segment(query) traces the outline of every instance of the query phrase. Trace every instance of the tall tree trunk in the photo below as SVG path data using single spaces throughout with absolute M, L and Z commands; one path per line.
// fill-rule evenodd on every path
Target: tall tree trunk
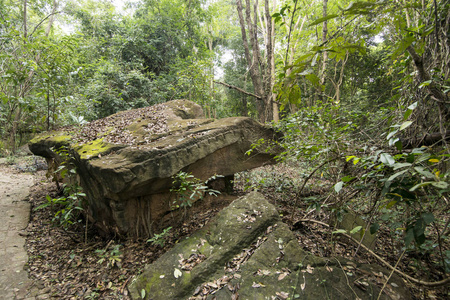
M 26 40 L 28 34 L 27 29 L 27 0 L 24 0 L 23 3 L 23 28 L 24 30 L 23 35 Z
M 265 0 L 265 6 L 264 15 L 266 20 L 264 29 L 266 45 L 266 51 L 265 62 L 261 57 L 261 53 L 259 47 L 257 27 L 258 23 L 259 4 L 258 0 L 254 0 L 252 8 L 251 0 L 246 0 L 245 13 L 245 18 L 244 20 L 242 1 L 237 0 L 236 3 L 243 43 L 245 56 L 250 75 L 253 85 L 255 94 L 261 99 L 258 103 L 258 108 L 259 118 L 261 122 L 265 122 L 273 120 L 274 114 L 273 96 L 272 92 L 273 84 L 273 73 L 272 68 L 273 52 L 273 29 L 269 6 L 269 1 Z M 247 31 L 249 38 L 247 37 Z
M 323 51 L 322 64 L 320 71 L 319 78 L 319 82 L 321 86 L 325 84 L 326 71 L 328 56 L 327 51 Z M 327 40 L 327 36 L 328 30 L 327 25 L 327 21 L 323 21 L 322 36 L 322 43 L 325 43 Z M 327 17 L 327 8 L 328 0 L 323 0 L 323 18 Z M 322 96 L 322 94 L 320 90 L 319 92 L 319 99 L 324 100 Z

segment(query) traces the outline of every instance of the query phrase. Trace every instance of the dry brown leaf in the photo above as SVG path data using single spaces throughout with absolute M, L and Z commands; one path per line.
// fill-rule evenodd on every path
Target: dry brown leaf
M 276 292 L 276 294 L 280 299 L 285 300 L 289 298 L 289 293 L 283 292 Z

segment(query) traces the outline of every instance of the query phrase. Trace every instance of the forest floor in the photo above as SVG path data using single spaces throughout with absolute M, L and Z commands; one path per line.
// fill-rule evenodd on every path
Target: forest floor
M 52 220 L 54 216 L 49 209 L 33 210 L 46 201 L 46 196 L 57 197 L 56 185 L 45 177 L 45 171 L 34 172 L 34 182 L 29 199 L 32 208 L 30 221 L 26 229 L 28 258 L 27 269 L 35 287 L 45 291 L 53 299 L 130 299 L 126 286 L 134 276 L 142 272 L 144 266 L 154 261 L 175 244 L 206 224 L 213 216 L 239 196 L 252 189 L 259 189 L 277 208 L 284 221 L 292 228 L 303 248 L 315 255 L 326 257 L 341 256 L 363 263 L 380 263 L 372 255 L 347 240 L 338 238 L 332 234 L 332 230 L 320 224 L 329 222 L 329 215 L 324 209 L 317 213 L 307 209 L 310 204 L 299 201 L 295 206 L 301 209 L 293 209 L 296 195 L 291 186 L 283 181 L 263 180 L 275 174 L 283 174 L 284 178 L 291 178 L 299 173 L 287 165 L 280 164 L 260 168 L 249 172 L 245 172 L 236 177 L 234 194 L 229 196 L 221 195 L 215 198 L 207 198 L 200 203 L 195 204 L 185 217 L 182 226 L 172 228 L 166 235 L 163 246 L 155 245 L 144 240 L 123 240 L 113 237 L 105 238 L 98 235 L 94 228 L 90 226 L 85 231 L 84 220 L 67 230 L 54 226 Z M 392 265 L 397 264 L 398 256 L 393 255 L 396 245 L 389 236 L 381 231 L 378 236 L 374 251 Z M 413 299 L 447 299 L 450 294 L 450 287 L 446 286 L 432 289 L 425 288 L 406 282 L 411 291 Z M 438 280 L 441 275 L 435 268 L 425 268 L 421 271 L 412 267 L 411 261 L 418 258 L 405 256 L 398 265 L 398 269 L 413 277 L 421 276 L 429 281 Z M 331 187 L 325 181 L 304 192 L 308 194 L 324 193 Z M 9 172 L 22 172 L 28 169 L 13 164 L 9 166 Z M 312 222 L 295 222 L 300 219 L 308 219 Z

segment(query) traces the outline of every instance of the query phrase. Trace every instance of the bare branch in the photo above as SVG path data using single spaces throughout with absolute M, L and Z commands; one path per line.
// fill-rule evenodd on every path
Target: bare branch
M 246 91 L 238 87 L 221 82 L 215 81 L 213 82 L 227 87 L 231 89 L 234 89 L 240 92 L 249 96 L 251 96 L 257 99 L 258 100 L 262 100 L 262 97 L 252 93 Z

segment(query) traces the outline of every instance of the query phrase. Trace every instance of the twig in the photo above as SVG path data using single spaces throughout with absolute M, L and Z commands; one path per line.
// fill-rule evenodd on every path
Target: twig
M 400 256 L 391 272 L 390 272 L 389 276 L 383 285 L 383 286 L 380 291 L 378 296 L 377 299 L 378 300 L 381 298 L 382 293 L 393 274 L 396 269 L 397 271 L 397 267 L 402 258 L 406 251 L 406 249 L 405 249 Z
M 355 295 L 357 297 L 354 299 L 359 299 L 358 295 L 356 293 L 351 286 L 349 281 L 348 278 L 348 277 L 342 266 L 340 262 L 336 257 L 335 259 L 338 263 L 341 269 L 345 276 L 347 283 L 347 285 Z
M 291 22 L 289 28 L 288 39 L 287 46 L 286 50 L 285 61 L 284 65 L 287 65 L 287 61 L 288 57 L 290 43 L 292 30 L 292 26 L 294 21 L 295 14 L 297 6 L 297 0 L 295 0 L 295 2 L 294 9 L 292 13 Z

